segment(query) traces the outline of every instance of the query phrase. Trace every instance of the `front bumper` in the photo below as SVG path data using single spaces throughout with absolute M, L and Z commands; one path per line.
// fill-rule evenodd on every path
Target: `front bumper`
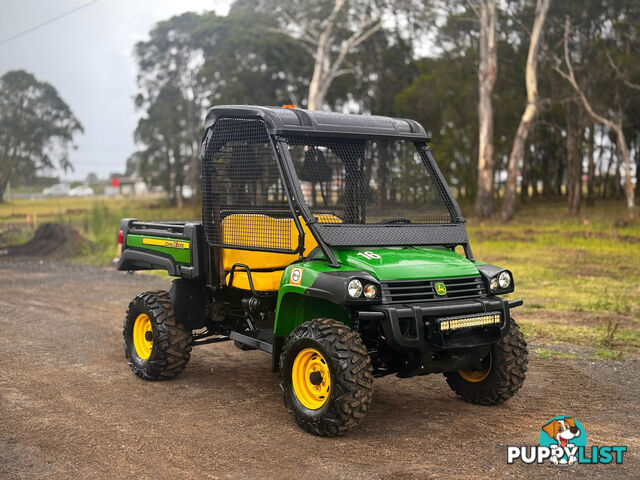
M 522 302 L 516 301 L 511 304 L 506 300 L 498 297 L 484 297 L 470 300 L 433 302 L 418 304 L 386 305 L 376 306 L 373 310 L 384 314 L 380 319 L 386 339 L 394 350 L 402 351 L 411 350 L 418 351 L 465 348 L 491 344 L 504 336 L 509 330 L 511 321 L 509 312 L 511 307 L 518 306 Z M 458 331 L 446 332 L 439 332 L 438 323 L 440 318 L 470 314 L 493 313 L 499 313 L 502 321 L 496 325 L 463 329 Z
M 393 350 L 401 354 L 407 354 L 416 360 L 407 365 L 407 371 L 403 376 L 409 376 L 424 373 L 452 370 L 462 365 L 469 363 L 470 359 L 486 353 L 488 346 L 506 335 L 511 326 L 510 309 L 522 305 L 522 300 L 508 301 L 499 297 L 481 297 L 476 299 L 454 300 L 409 304 L 381 305 L 375 306 L 368 312 L 359 312 L 358 316 L 363 320 L 378 320 L 383 330 L 385 339 Z M 441 318 L 457 316 L 484 314 L 495 313 L 500 314 L 500 323 L 449 331 L 440 331 L 439 324 Z M 448 350 L 447 361 L 439 362 L 434 360 L 434 353 Z

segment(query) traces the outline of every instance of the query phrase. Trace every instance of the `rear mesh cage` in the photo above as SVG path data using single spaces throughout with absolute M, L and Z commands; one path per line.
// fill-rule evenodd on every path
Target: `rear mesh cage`
M 211 246 L 290 253 L 295 253 L 298 248 L 298 235 L 272 146 L 263 121 L 259 119 L 223 118 L 217 121 L 207 137 L 202 167 L 203 177 L 203 220 L 206 238 Z
M 285 138 L 307 204 L 314 214 L 333 214 L 344 224 L 408 223 L 417 224 L 451 224 L 456 217 L 453 206 L 429 163 L 425 145 L 406 140 L 380 138 L 358 139 L 345 139 L 291 136 Z

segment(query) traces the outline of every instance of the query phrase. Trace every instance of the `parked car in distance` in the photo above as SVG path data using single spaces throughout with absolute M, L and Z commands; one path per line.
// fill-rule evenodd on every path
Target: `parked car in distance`
M 82 197 L 93 196 L 94 194 L 94 190 L 90 187 L 86 185 L 83 185 L 72 188 L 68 193 L 68 196 L 73 197 Z
M 51 186 L 44 189 L 42 193 L 45 196 L 64 196 L 69 194 L 70 188 L 69 184 L 59 183 L 60 184 L 55 184 Z

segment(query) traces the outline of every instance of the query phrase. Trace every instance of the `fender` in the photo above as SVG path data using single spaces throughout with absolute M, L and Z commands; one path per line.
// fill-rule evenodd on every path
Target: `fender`
M 283 273 L 278 295 L 274 325 L 274 335 L 285 337 L 299 325 L 314 318 L 333 318 L 348 325 L 352 323 L 350 312 L 345 306 L 346 286 L 346 279 L 355 276 L 361 278 L 370 274 L 344 266 L 342 270 L 338 271 L 331 269 L 325 261 L 319 260 L 302 262 L 297 262 L 287 267 Z

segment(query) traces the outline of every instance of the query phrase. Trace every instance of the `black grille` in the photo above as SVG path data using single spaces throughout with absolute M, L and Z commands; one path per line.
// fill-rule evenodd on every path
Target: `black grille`
M 207 139 L 203 160 L 203 220 L 207 241 L 214 246 L 270 251 L 293 254 L 298 248 L 298 234 L 293 224 L 293 219 L 284 184 L 281 178 L 276 157 L 263 121 L 258 119 L 224 118 L 216 122 Z
M 383 282 L 381 286 L 382 290 L 383 303 L 408 303 L 425 302 L 452 299 L 464 299 L 475 298 L 486 295 L 486 289 L 481 277 L 469 277 L 465 278 L 440 280 L 417 280 L 401 281 Z M 447 291 L 446 295 L 436 295 L 434 285 L 436 282 L 444 282 Z

